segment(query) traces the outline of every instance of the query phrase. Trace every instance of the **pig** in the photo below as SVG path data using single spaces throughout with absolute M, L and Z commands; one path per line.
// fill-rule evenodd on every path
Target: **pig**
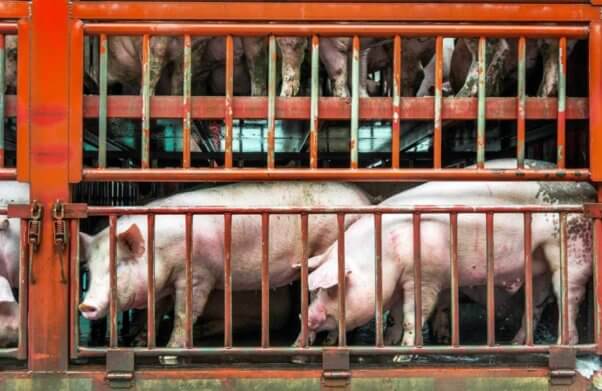
M 545 182 L 437 182 L 422 185 L 386 200 L 380 205 L 387 206 L 414 204 L 440 205 L 527 204 L 582 203 L 594 200 L 595 190 L 588 183 Z M 383 301 L 385 309 L 401 308 L 403 337 L 401 345 L 414 346 L 414 288 L 412 240 L 412 215 L 385 215 L 382 224 L 383 252 Z M 350 225 L 345 234 L 345 272 L 347 288 L 345 294 L 347 309 L 345 322 L 349 331 L 368 322 L 374 315 L 374 234 L 373 217 L 367 216 Z M 421 222 L 422 296 L 422 320 L 426 321 L 434 309 L 439 292 L 449 288 L 450 274 L 449 249 L 449 217 L 444 214 L 423 215 Z M 569 343 L 574 344 L 578 341 L 576 322 L 578 307 L 585 293 L 585 287 L 592 274 L 591 237 L 591 223 L 583 216 L 570 214 L 567 223 L 568 241 L 567 252 L 569 265 L 568 282 L 569 310 Z M 309 277 L 309 288 L 314 296 L 309 309 L 308 326 L 311 332 L 336 329 L 338 316 L 337 295 L 337 244 L 335 243 L 324 253 L 310 259 L 310 266 L 313 270 Z M 494 222 L 495 285 L 513 295 L 523 285 L 523 231 L 516 223 L 518 216 L 514 214 L 497 214 Z M 486 277 L 485 246 L 485 218 L 481 215 L 459 215 L 458 220 L 458 262 L 460 287 L 485 285 Z M 557 214 L 535 214 L 532 221 L 534 293 L 539 291 L 538 277 L 550 274 L 554 293 L 558 299 L 560 290 L 559 225 Z M 486 168 L 507 168 L 516 166 L 516 160 L 489 161 Z M 537 162 L 528 161 L 527 166 L 531 168 L 539 166 Z M 538 306 L 542 298 L 535 294 L 534 305 Z
M 442 73 L 444 95 L 448 95 L 451 91 L 451 86 L 449 82 L 452 55 L 453 55 L 455 44 L 455 39 L 451 38 L 443 38 L 443 58 L 442 62 L 443 66 Z M 434 55 L 423 69 L 424 77 L 416 93 L 417 97 L 434 96 L 435 74 L 436 58 Z
M 272 182 L 268 183 L 244 183 L 183 193 L 150 203 L 146 206 L 225 205 L 231 207 L 272 206 L 361 206 L 370 204 L 369 197 L 357 187 L 343 184 L 289 182 L 285 183 Z M 175 303 L 175 321 L 168 347 L 184 347 L 186 280 L 184 264 L 185 255 L 184 216 L 157 216 L 155 233 L 156 291 L 158 299 L 173 294 Z M 117 221 L 117 269 L 118 306 L 120 310 L 146 307 L 146 261 L 146 218 L 142 216 L 124 216 Z M 224 242 L 224 218 L 220 216 L 198 216 L 194 216 L 192 293 L 194 298 L 192 313 L 194 322 L 202 314 L 209 294 L 215 289 L 223 288 Z M 261 219 L 257 216 L 242 215 L 232 217 L 232 286 L 234 291 L 259 289 L 261 285 Z M 298 278 L 298 272 L 293 266 L 299 262 L 302 250 L 299 216 L 277 215 L 270 218 L 269 255 L 270 288 L 279 288 Z M 93 237 L 82 236 L 80 242 L 90 273 L 90 289 L 78 308 L 86 319 L 98 319 L 105 316 L 109 303 L 109 262 L 108 251 L 109 231 L 106 229 Z M 309 217 L 309 234 L 307 247 L 309 254 L 319 254 L 325 250 L 337 237 L 336 220 L 335 216 L 317 215 Z M 356 220 L 358 216 L 349 216 L 344 223 L 346 227 Z
M 18 342 L 19 322 L 19 306 L 13 294 L 11 286 L 7 278 L 0 276 L 0 348 L 6 348 L 16 346 Z
M 281 71 L 282 82 L 280 96 L 287 97 L 297 96 L 299 93 L 301 82 L 301 66 L 303 63 L 307 46 L 307 37 L 277 37 L 276 41 L 281 53 L 282 60 Z

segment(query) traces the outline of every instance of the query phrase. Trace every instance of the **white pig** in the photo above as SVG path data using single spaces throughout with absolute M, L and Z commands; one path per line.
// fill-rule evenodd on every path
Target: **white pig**
M 352 185 L 304 182 L 243 183 L 183 193 L 151 203 L 147 206 L 223 205 L 232 207 L 313 206 L 363 206 L 369 204 L 369 199 L 360 189 Z M 168 347 L 184 347 L 186 281 L 185 266 L 185 216 L 158 216 L 156 220 L 155 239 L 155 266 L 157 299 L 173 293 L 175 297 L 175 318 L 174 327 Z M 117 221 L 117 281 L 119 310 L 146 307 L 147 274 L 146 242 L 146 216 L 124 216 Z M 193 220 L 193 322 L 202 314 L 207 298 L 213 289 L 224 288 L 224 216 L 197 216 Z M 261 285 L 261 220 L 259 216 L 239 215 L 232 218 L 232 241 L 231 246 L 232 284 L 233 290 L 258 290 Z M 270 218 L 269 252 L 270 287 L 276 288 L 287 284 L 298 278 L 298 270 L 293 266 L 300 262 L 302 251 L 300 217 L 291 215 L 275 215 Z M 90 288 L 79 308 L 86 319 L 97 319 L 105 316 L 109 303 L 109 283 L 108 228 L 93 237 L 82 236 L 81 246 L 90 271 Z M 314 255 L 325 251 L 337 236 L 336 217 L 331 215 L 317 215 L 309 217 L 308 253 Z M 359 216 L 348 216 L 346 226 L 356 220 Z

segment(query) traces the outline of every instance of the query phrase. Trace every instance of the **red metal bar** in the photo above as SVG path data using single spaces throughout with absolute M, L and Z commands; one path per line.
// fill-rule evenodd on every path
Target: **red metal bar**
M 69 265 L 70 269 L 70 296 L 70 316 L 69 327 L 70 333 L 69 340 L 70 356 L 72 359 L 77 358 L 78 354 L 79 338 L 79 312 L 78 308 L 79 304 L 80 284 L 80 271 L 79 267 L 80 263 L 79 232 L 79 219 L 72 219 L 70 222 L 70 234 L 69 241 L 70 261 Z M 25 253 L 20 256 L 20 266 L 27 267 L 27 261 L 24 259 Z M 27 245 L 27 240 L 22 235 L 21 240 L 21 249 L 25 249 Z M 21 222 L 21 233 L 26 232 L 27 225 L 24 219 Z M 20 268 L 22 274 L 26 269 Z M 23 302 L 20 296 L 19 303 Z M 24 305 L 23 309 L 28 308 Z M 19 324 L 27 324 L 26 322 Z M 26 313 L 28 311 L 21 311 Z
M 375 344 L 378 348 L 384 346 L 383 337 L 383 308 L 382 265 L 382 214 L 376 213 L 374 217 L 375 262 L 375 321 L 376 329 Z
M 561 274 L 560 278 L 561 286 L 561 314 L 558 315 L 561 317 L 560 325 L 561 323 L 561 329 L 559 329 L 561 344 L 566 346 L 569 342 L 569 309 L 568 280 L 567 240 L 567 213 L 561 212 L 559 217 L 560 219 L 560 270 Z
M 261 235 L 262 253 L 261 276 L 261 348 L 268 348 L 270 344 L 269 341 L 269 324 L 270 320 L 269 315 L 269 291 L 270 287 L 269 274 L 269 214 L 263 213 L 261 217 L 262 231 Z
M 602 154 L 598 153 L 599 146 L 602 145 L 602 111 L 598 109 L 602 106 L 602 23 L 599 19 L 592 21 L 590 25 L 589 46 L 589 97 L 590 101 L 589 110 L 589 127 L 590 131 L 589 138 L 589 152 L 590 168 L 592 175 L 591 181 L 602 182 Z
M 463 355 L 472 354 L 509 354 L 532 353 L 549 353 L 550 345 L 538 345 L 533 346 L 517 345 L 497 345 L 492 347 L 479 345 L 471 345 L 454 347 L 446 346 L 425 346 L 421 347 L 409 346 L 386 346 L 376 349 L 372 346 L 349 346 L 334 348 L 346 351 L 353 355 L 368 355 L 375 356 L 379 355 L 412 354 L 428 355 L 439 354 Z M 148 349 L 144 348 L 129 348 L 128 351 L 133 351 L 137 357 L 154 357 L 162 355 L 176 355 L 184 357 L 235 356 L 305 355 L 320 355 L 324 352 L 322 347 L 309 347 L 303 348 L 281 347 L 259 348 L 255 347 L 211 348 L 204 348 L 196 347 L 191 349 L 165 348 Z M 80 347 L 80 357 L 103 357 L 108 348 L 98 348 Z M 593 353 L 597 349 L 595 344 L 573 345 L 578 353 Z
M 192 23 L 188 24 L 166 23 L 158 24 L 127 22 L 114 22 L 110 23 L 86 23 L 84 27 L 87 34 L 97 34 L 104 33 L 112 35 L 141 35 L 148 34 L 164 36 L 168 35 L 225 36 L 230 35 L 241 36 L 254 35 L 258 36 L 270 34 L 277 36 L 310 36 L 314 34 L 321 36 L 351 36 L 360 31 L 362 36 L 380 37 L 394 35 L 401 35 L 405 37 L 428 37 L 443 36 L 464 37 L 485 36 L 489 38 L 517 38 L 521 36 L 532 38 L 548 38 L 564 36 L 568 38 L 586 38 L 590 29 L 586 26 L 525 25 L 499 24 L 402 24 L 372 24 L 356 23 L 350 24 L 256 23 L 222 23 L 218 24 L 204 23 Z
M 396 206 L 397 207 L 382 206 L 332 207 L 323 206 L 301 207 L 245 207 L 211 206 L 161 207 L 150 207 L 96 206 L 87 207 L 88 216 L 125 215 L 146 215 L 151 213 L 157 215 L 183 215 L 188 213 L 210 215 L 234 214 L 239 215 L 258 215 L 266 213 L 280 215 L 319 214 L 370 214 L 374 213 L 391 214 L 409 214 L 413 213 L 428 214 L 454 213 L 471 214 L 493 213 L 500 214 L 512 214 L 528 212 L 535 213 L 583 213 L 583 205 L 543 205 L 537 204 L 535 205 L 449 205 L 445 206 L 431 205 Z
M 457 244 L 457 213 L 453 211 L 450 215 L 450 288 L 451 310 L 451 347 L 458 347 L 460 343 L 459 322 L 459 280 Z
M 559 41 L 559 53 L 558 86 L 558 102 L 557 135 L 557 168 L 565 168 L 566 152 L 566 109 L 565 105 L 566 95 L 567 55 L 567 39 L 563 36 Z
M 118 344 L 118 332 L 117 321 L 118 301 L 116 265 L 116 246 L 117 216 L 111 215 L 109 218 L 109 266 L 110 288 L 109 325 L 110 339 L 109 348 L 117 348 Z
M 495 346 L 495 299 L 494 263 L 494 248 L 493 225 L 494 217 L 493 213 L 486 213 L 486 257 L 487 279 L 487 346 Z
M 16 112 L 17 122 L 17 167 L 16 174 L 19 181 L 30 181 L 30 158 L 29 154 L 31 142 L 30 135 L 30 76 L 30 56 L 26 55 L 17 57 L 17 89 L 19 92 L 17 97 L 17 108 Z M 18 22 L 18 38 L 19 46 L 18 50 L 22 53 L 30 53 L 30 28 L 29 23 L 24 18 Z M 6 99 L 8 104 L 6 116 L 10 116 L 10 100 Z
M 436 60 L 435 65 L 435 86 L 434 109 L 434 123 L 433 146 L 433 167 L 436 169 L 440 169 L 442 165 L 442 94 L 443 72 L 443 36 L 436 36 L 435 57 Z
M 330 169 L 322 168 L 317 170 L 299 169 L 283 169 L 268 171 L 264 169 L 234 169 L 226 170 L 204 169 L 185 170 L 179 169 L 151 169 L 147 170 L 127 169 L 83 169 L 83 177 L 84 181 L 135 181 L 139 182 L 152 181 L 174 182 L 195 181 L 223 181 L 227 182 L 242 181 L 287 180 L 305 180 L 312 181 L 323 180 L 346 181 L 408 181 L 447 180 L 518 181 L 540 180 L 551 181 L 586 181 L 590 179 L 589 169 L 572 169 L 558 170 L 554 169 L 538 170 L 527 169 L 521 170 L 502 169 L 498 170 L 450 169 L 437 170 L 427 169 L 405 169 L 401 170 L 379 169 Z M 11 178 L 9 169 L 6 177 Z
M 26 2 L 18 1 L 14 1 L 8 0 L 0 3 L 0 17 L 8 19 L 16 19 L 28 17 L 30 13 L 30 5 Z
M 525 311 L 526 343 L 529 347 L 533 345 L 533 297 L 532 262 L 532 216 L 530 212 L 524 212 L 524 249 L 525 297 Z
M 184 37 L 184 58 L 183 65 L 184 69 L 183 71 L 184 79 L 182 103 L 183 107 L 182 119 L 183 123 L 183 138 L 182 142 L 183 158 L 183 168 L 190 168 L 191 162 L 191 152 L 190 148 L 191 138 L 191 124 L 192 112 L 191 89 L 191 70 L 192 66 L 191 59 L 191 36 L 187 33 Z
M 225 213 L 224 216 L 224 347 L 228 348 L 232 348 L 232 285 L 231 262 L 232 229 L 232 213 Z
M 19 268 L 19 337 L 16 357 L 23 360 L 27 358 L 28 344 L 28 307 L 29 300 L 28 289 L 29 287 L 28 282 L 29 268 L 28 257 L 25 250 L 28 248 L 27 233 L 27 219 L 20 219 L 20 241 Z M 75 310 L 77 315 L 77 307 Z M 77 330 L 75 335 L 77 338 Z
M 434 120 L 434 97 L 400 97 L 399 120 Z M 474 120 L 477 109 L 477 98 L 442 98 L 442 117 L 451 120 Z M 392 98 L 381 97 L 360 98 L 359 120 L 389 120 L 393 117 Z M 307 119 L 311 117 L 310 111 L 310 97 L 296 97 L 286 98 L 276 97 L 276 117 L 280 119 Z M 139 119 L 143 99 L 139 96 L 108 96 L 108 118 L 126 118 Z M 267 97 L 234 97 L 232 105 L 233 117 L 243 119 L 264 119 L 267 108 Z M 226 105 L 223 97 L 192 97 L 192 117 L 196 119 L 223 119 Z M 517 98 L 488 97 L 486 104 L 486 117 L 492 120 L 517 120 Z M 557 120 L 557 98 L 526 98 L 525 118 L 529 120 L 536 119 Z M 177 118 L 181 116 L 182 108 L 181 98 L 176 96 L 151 96 L 150 101 L 150 109 L 154 118 Z M 321 120 L 350 120 L 349 104 L 345 99 L 330 97 L 320 97 L 318 106 Z M 570 120 L 575 119 L 587 119 L 589 115 L 588 98 L 567 98 L 566 118 Z M 98 96 L 84 96 L 84 118 L 98 118 Z M 7 97 L 7 116 L 14 116 L 16 109 L 10 97 Z
M 185 268 L 186 276 L 186 313 L 185 326 L 186 338 L 185 347 L 189 348 L 193 347 L 193 313 L 192 309 L 193 305 L 193 293 L 192 291 L 193 275 L 192 256 L 193 246 L 192 240 L 193 236 L 193 215 L 189 212 L 185 217 L 185 228 L 186 264 Z
M 152 348 L 156 347 L 155 326 L 155 296 L 156 298 L 155 289 L 155 228 L 155 215 L 149 214 L 147 217 L 147 278 L 148 285 L 147 298 L 147 347 Z
M 415 328 L 414 332 L 415 338 L 415 346 L 422 346 L 423 342 L 422 337 L 422 286 L 421 277 L 422 279 L 421 265 L 421 215 L 418 213 L 413 213 L 413 255 L 414 277 L 414 290 L 415 312 Z
M 233 38 L 231 34 L 226 37 L 226 55 L 225 92 L 226 94 L 224 104 L 225 104 L 224 109 L 225 110 L 224 117 L 226 131 L 225 138 L 225 168 L 231 168 L 233 164 L 232 149 L 233 127 L 233 111 L 232 102 L 233 98 L 234 66 L 234 55 Z
M 399 168 L 400 164 L 400 119 L 401 115 L 400 110 L 401 95 L 402 51 L 403 50 L 401 37 L 397 34 L 394 38 L 393 53 L 393 79 L 392 116 L 392 120 L 391 124 L 392 128 L 391 142 L 392 164 L 391 162 L 392 168 Z
M 308 346 L 308 276 L 309 272 L 308 267 L 308 259 L 309 255 L 308 242 L 308 214 L 304 212 L 301 216 L 301 235 L 302 247 L 301 270 L 301 334 L 302 336 L 301 347 L 305 347 Z
M 602 219 L 598 218 L 593 218 L 593 262 L 594 271 L 593 276 L 594 290 L 593 288 L 595 308 L 594 317 L 594 337 L 597 348 L 597 353 L 598 355 L 602 354 L 602 266 L 601 262 L 602 252 Z M 602 203 L 602 186 L 597 183 L 597 201 Z
M 319 58 L 319 37 L 313 34 L 312 39 L 312 49 L 311 60 L 312 64 L 311 83 L 310 117 L 310 168 L 313 169 L 318 168 L 318 141 L 319 119 Z
M 338 284 L 337 288 L 338 298 L 338 347 L 346 347 L 346 299 L 345 301 L 346 291 L 345 250 L 345 213 L 338 213 L 337 216 L 338 235 L 337 246 L 337 252 L 338 256 L 337 258 Z

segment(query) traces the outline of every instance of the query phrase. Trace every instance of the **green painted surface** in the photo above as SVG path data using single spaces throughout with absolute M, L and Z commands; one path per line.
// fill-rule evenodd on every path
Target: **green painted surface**
M 93 388 L 91 379 L 80 378 L 72 379 L 64 378 L 60 376 L 43 375 L 39 375 L 32 378 L 20 379 L 8 379 L 3 382 L 5 383 L 0 383 L 0 389 L 3 391 L 82 391 L 92 391 Z

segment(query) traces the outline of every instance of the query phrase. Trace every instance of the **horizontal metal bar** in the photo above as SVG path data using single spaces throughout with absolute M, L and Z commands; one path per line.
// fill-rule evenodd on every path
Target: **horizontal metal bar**
M 432 120 L 434 116 L 434 97 L 422 97 L 418 98 L 402 97 L 400 101 L 399 120 Z M 310 119 L 311 103 L 309 97 L 276 97 L 276 119 Z M 265 119 L 269 100 L 265 97 L 232 97 L 233 118 L 248 119 Z M 442 98 L 442 118 L 452 120 L 468 120 L 476 118 L 477 98 Z M 139 118 L 143 99 L 139 96 L 108 96 L 107 113 L 109 118 Z M 360 98 L 359 120 L 379 119 L 389 120 L 393 117 L 392 98 L 380 97 Z M 223 119 L 225 110 L 224 97 L 192 97 L 191 116 L 196 119 Z M 153 118 L 180 118 L 183 109 L 181 96 L 151 96 L 150 101 L 150 110 Z M 350 120 L 350 102 L 344 98 L 320 97 L 318 107 L 319 119 L 334 120 Z M 542 119 L 557 120 L 557 98 L 527 98 L 525 115 L 527 119 Z M 488 119 L 507 120 L 517 119 L 517 102 L 515 97 L 508 98 L 488 98 L 486 104 L 486 115 Z M 566 120 L 588 119 L 588 98 L 567 98 Z M 84 118 L 95 118 L 99 117 L 98 104 L 99 96 L 84 96 Z M 7 99 L 7 116 L 14 116 L 17 108 Z
M 271 21 L 277 20 L 288 21 L 363 21 L 367 20 L 400 22 L 427 20 L 433 22 L 469 21 L 493 22 L 516 21 L 535 22 L 564 22 L 589 21 L 599 17 L 598 8 L 583 4 L 548 4 L 544 7 L 538 4 L 441 4 L 437 2 L 425 2 L 373 4 L 362 2 L 334 2 L 325 4 L 316 2 L 263 2 L 259 4 L 250 2 L 147 2 L 113 1 L 111 2 L 75 2 L 72 6 L 72 18 L 95 20 L 173 20 L 197 20 L 230 21 L 234 20 Z
M 442 346 L 427 346 L 423 347 L 401 346 L 387 346 L 378 348 L 366 346 L 346 346 L 339 349 L 358 355 L 368 355 L 419 354 L 425 355 L 442 354 L 506 354 L 529 353 L 548 353 L 550 345 L 525 346 L 521 345 L 501 345 L 489 347 L 485 346 L 460 346 L 456 347 Z M 181 356 L 211 356 L 234 355 L 321 355 L 324 349 L 320 347 L 308 347 L 304 348 L 286 347 L 273 347 L 267 348 L 245 347 L 219 348 L 204 348 L 197 347 L 189 349 L 165 348 L 156 348 L 151 350 L 144 348 L 120 348 L 120 350 L 132 351 L 138 356 L 176 355 Z M 97 348 L 79 347 L 79 357 L 101 357 L 106 354 L 107 348 Z M 596 344 L 573 345 L 579 353 L 595 352 Z M 330 346 L 329 349 L 337 349 Z
M 0 33 L 5 34 L 16 34 L 17 32 L 17 24 L 15 23 L 0 23 Z M 0 11 L 2 6 L 0 4 Z
M 84 25 L 84 31 L 90 34 L 133 35 L 151 34 L 156 35 L 231 35 L 242 36 L 271 34 L 275 36 L 310 36 L 314 34 L 322 36 L 329 36 L 352 35 L 360 31 L 362 37 L 371 36 L 401 35 L 405 37 L 431 37 L 439 35 L 462 37 L 484 36 L 490 38 L 516 38 L 523 36 L 530 38 L 550 38 L 563 36 L 569 38 L 587 38 L 589 31 L 589 26 L 517 25 L 487 24 L 475 24 L 471 25 L 461 24 L 399 24 L 395 25 L 383 24 L 325 24 L 225 23 L 216 24 L 206 23 L 201 24 L 197 23 L 135 23 L 121 22 L 119 23 L 88 23 Z
M 15 168 L 4 168 L 0 169 L 0 180 L 16 180 L 17 176 Z
M 18 353 L 18 348 L 8 348 L 4 349 L 0 349 L 0 358 L 16 358 Z
M 83 181 L 137 181 L 141 182 L 150 181 L 178 182 L 193 181 L 252 181 L 275 180 L 301 180 L 312 181 L 323 180 L 346 181 L 395 181 L 399 180 L 412 181 L 444 180 L 517 181 L 541 180 L 552 181 L 588 181 L 592 175 L 588 169 L 573 169 L 557 170 L 553 169 L 539 170 L 518 169 L 496 170 L 483 169 L 479 170 L 463 169 L 400 169 L 396 170 L 388 169 L 330 169 L 324 168 L 312 170 L 308 169 L 278 169 L 274 170 L 260 169 L 197 169 L 148 169 L 144 170 L 134 169 L 83 169 Z
M 260 215 L 265 213 L 272 214 L 337 214 L 341 213 L 366 214 L 380 213 L 385 214 L 401 214 L 428 213 L 432 214 L 453 212 L 465 214 L 484 213 L 521 213 L 525 212 L 538 213 L 557 213 L 561 212 L 572 213 L 583 213 L 584 209 L 582 205 L 479 205 L 475 206 L 457 205 L 448 205 L 444 206 L 434 205 L 410 205 L 393 207 L 385 206 L 332 207 L 242 207 L 208 206 L 173 207 L 115 206 L 89 206 L 88 211 L 88 216 L 120 215 L 144 215 L 148 214 L 163 215 L 205 214 Z

